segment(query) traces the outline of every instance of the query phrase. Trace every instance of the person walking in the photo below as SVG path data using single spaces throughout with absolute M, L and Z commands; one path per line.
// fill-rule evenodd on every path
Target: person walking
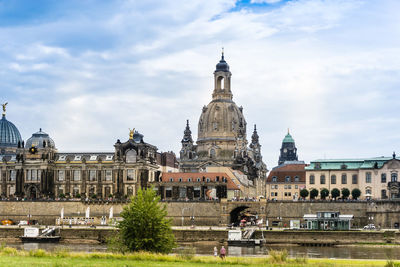
M 217 257 L 218 255 L 218 251 L 217 247 L 214 247 L 214 256 Z
M 220 257 L 221 259 L 225 259 L 226 255 L 226 248 L 225 250 L 224 246 L 222 246 L 220 252 Z

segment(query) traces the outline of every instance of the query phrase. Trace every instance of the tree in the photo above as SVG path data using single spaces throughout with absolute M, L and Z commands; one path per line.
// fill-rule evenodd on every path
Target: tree
M 320 192 L 321 199 L 324 199 L 329 196 L 329 190 L 325 188 L 322 188 Z
M 121 217 L 124 219 L 118 224 L 119 232 L 119 239 L 124 247 L 125 246 L 128 251 L 146 251 L 160 253 L 170 253 L 175 245 L 175 240 L 171 226 L 171 220 L 166 218 L 167 214 L 166 205 L 159 202 L 160 198 L 153 188 L 149 188 L 145 190 L 139 189 L 136 196 L 131 198 L 131 202 L 122 210 Z
M 331 194 L 332 198 L 336 199 L 337 198 L 340 196 L 340 190 L 336 188 L 334 188 L 331 190 Z
M 305 188 L 303 188 L 300 192 L 300 196 L 305 199 L 307 196 L 308 198 L 309 192 L 306 188 Z
M 350 194 L 350 190 L 348 188 L 344 188 L 341 190 L 342 196 L 343 199 L 347 199 L 348 198 Z
M 358 188 L 354 188 L 351 192 L 351 194 L 353 198 L 354 199 L 358 199 L 360 197 L 361 193 L 361 192 Z
M 314 188 L 314 190 L 313 188 L 310 192 L 310 198 L 313 199 L 317 197 L 319 192 L 318 190 Z

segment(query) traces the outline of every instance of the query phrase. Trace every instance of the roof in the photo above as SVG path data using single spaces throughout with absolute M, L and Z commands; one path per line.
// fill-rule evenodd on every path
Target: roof
M 267 183 L 272 183 L 272 179 L 274 177 L 278 178 L 276 182 L 274 181 L 273 183 L 282 183 L 286 182 L 286 178 L 288 175 L 291 179 L 291 183 L 295 182 L 294 176 L 295 177 L 296 176 L 299 178 L 298 183 L 305 183 L 305 166 L 308 166 L 304 163 L 300 164 L 295 163 L 297 164 L 283 164 L 276 167 L 272 169 L 267 178 Z
M 312 163 L 304 169 L 308 170 L 341 170 L 346 169 L 350 170 L 365 169 L 381 168 L 385 163 L 394 158 L 390 157 L 385 157 L 380 157 L 371 158 L 357 159 L 321 159 L 310 162 Z
M 218 172 L 213 173 L 209 172 L 195 173 L 188 173 L 190 172 L 185 173 L 181 172 L 177 173 L 171 173 L 167 172 L 169 173 L 163 173 L 161 179 L 163 184 L 164 183 L 169 183 L 171 178 L 173 179 L 173 182 L 179 182 L 179 179 L 182 179 L 182 183 L 192 183 L 197 183 L 197 179 L 200 178 L 200 181 L 203 182 L 203 178 L 206 180 L 208 177 L 210 180 L 210 182 L 217 182 L 216 180 L 217 176 L 220 179 L 225 178 L 227 181 L 227 189 L 232 190 L 239 190 L 239 188 L 226 173 Z M 190 182 L 187 179 L 191 178 Z
M 295 143 L 295 142 L 294 140 L 290 134 L 291 133 L 286 133 L 288 134 L 284 137 L 283 142 L 284 143 Z
M 16 147 L 18 146 L 18 142 L 22 142 L 22 139 L 19 131 L 15 125 L 11 122 L 7 120 L 4 114 L 3 113 L 1 121 L 0 122 L 0 147 Z

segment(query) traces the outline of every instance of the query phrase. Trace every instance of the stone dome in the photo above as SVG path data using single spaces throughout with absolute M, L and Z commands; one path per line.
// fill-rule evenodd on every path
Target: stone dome
M 231 100 L 222 99 L 220 100 L 214 100 L 210 102 L 207 106 L 203 107 L 203 111 L 201 115 L 199 120 L 198 131 L 198 141 L 215 140 L 230 140 L 235 141 L 237 136 L 241 134 L 239 133 L 246 135 L 246 122 L 242 112 L 242 108 L 240 108 Z
M 18 146 L 18 142 L 22 142 L 22 139 L 19 131 L 15 125 L 11 122 L 6 119 L 5 114 L 4 115 L 3 113 L 2 118 L 0 121 L 0 147 L 16 147 Z
M 40 129 L 40 130 L 32 135 L 26 142 L 26 147 L 29 148 L 33 146 L 37 147 L 38 148 L 42 148 L 46 147 L 55 148 L 55 144 L 53 140 L 51 139 L 47 133 L 43 132 L 41 128 Z

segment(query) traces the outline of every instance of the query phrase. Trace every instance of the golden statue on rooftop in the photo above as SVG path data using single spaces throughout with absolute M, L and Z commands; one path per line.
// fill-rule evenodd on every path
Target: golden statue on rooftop
M 133 138 L 134 133 L 135 129 L 134 127 L 132 130 L 129 128 L 130 134 L 129 135 L 129 139 L 132 140 Z
M 8 103 L 9 102 L 5 102 L 7 103 L 1 104 L 3 109 L 3 115 L 7 114 L 6 113 L 6 107 Z

